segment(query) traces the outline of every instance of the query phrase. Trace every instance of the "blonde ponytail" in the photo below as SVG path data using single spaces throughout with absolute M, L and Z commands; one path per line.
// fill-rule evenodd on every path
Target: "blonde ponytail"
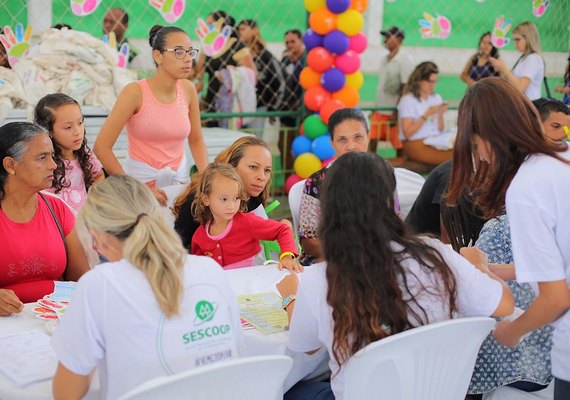
M 148 280 L 159 306 L 168 318 L 179 314 L 179 307 L 183 294 L 182 273 L 187 252 L 182 245 L 179 236 L 165 223 L 160 206 L 147 187 L 134 178 L 124 175 L 116 175 L 109 178 L 91 188 L 85 204 L 79 215 L 78 219 L 92 229 L 110 234 L 123 241 L 123 256 L 133 265 L 142 271 Z

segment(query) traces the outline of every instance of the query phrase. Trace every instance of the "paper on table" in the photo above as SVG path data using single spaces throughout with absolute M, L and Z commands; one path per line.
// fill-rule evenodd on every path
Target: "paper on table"
M 49 336 L 38 330 L 32 330 L 4 336 L 0 337 L 0 372 L 16 385 L 20 388 L 22 388 L 41 381 L 52 379 L 55 373 L 57 365 L 57 357 L 51 345 Z
M 238 301 L 240 308 L 240 317 L 248 322 L 261 332 L 265 334 L 284 332 L 288 325 L 288 320 L 287 315 L 281 307 L 281 300 L 276 294 L 269 292 L 264 293 L 238 295 Z

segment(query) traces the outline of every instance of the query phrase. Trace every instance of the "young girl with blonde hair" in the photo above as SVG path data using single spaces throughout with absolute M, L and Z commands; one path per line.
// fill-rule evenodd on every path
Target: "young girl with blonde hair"
M 214 162 L 206 170 L 201 178 L 199 187 L 192 205 L 192 211 L 195 218 L 201 225 L 195 233 L 192 239 L 191 253 L 210 256 L 226 269 L 245 267 L 254 265 L 254 258 L 261 251 L 260 240 L 278 240 L 281 249 L 280 266 L 293 271 L 302 271 L 302 267 L 294 260 L 298 254 L 291 228 L 287 225 L 277 221 L 262 218 L 252 213 L 244 213 L 246 202 L 248 198 L 244 191 L 244 187 L 238 174 L 231 165 Z

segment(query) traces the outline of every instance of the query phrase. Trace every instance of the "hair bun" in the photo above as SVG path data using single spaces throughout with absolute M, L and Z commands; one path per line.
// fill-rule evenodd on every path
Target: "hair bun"
M 149 34 L 149 42 L 151 49 L 153 46 L 153 44 L 156 37 L 158 33 L 164 26 L 160 25 L 155 25 L 150 29 Z

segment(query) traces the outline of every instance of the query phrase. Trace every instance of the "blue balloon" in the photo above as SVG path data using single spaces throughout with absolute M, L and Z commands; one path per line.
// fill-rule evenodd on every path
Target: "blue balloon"
M 317 137 L 313 140 L 312 145 L 312 152 L 322 161 L 328 160 L 334 156 L 335 152 L 334 148 L 332 146 L 331 139 L 329 135 L 325 135 Z
M 292 151 L 295 157 L 303 153 L 310 152 L 311 152 L 311 150 L 312 140 L 305 136 L 298 136 L 293 140 L 292 145 Z
M 350 0 L 326 0 L 326 5 L 328 9 L 332 12 L 337 14 L 342 13 L 348 9 L 350 5 Z
M 336 68 L 330 68 L 322 74 L 321 79 L 321 83 L 324 88 L 330 92 L 335 92 L 341 89 L 345 84 L 346 79 L 343 72 Z
M 324 36 L 323 43 L 324 47 L 330 52 L 334 54 L 341 54 L 347 51 L 350 45 L 350 40 L 348 36 L 344 33 L 338 30 L 334 30 Z
M 303 41 L 308 51 L 316 47 L 318 47 L 322 46 L 323 40 L 323 36 L 319 34 L 318 34 L 311 29 L 308 29 L 305 33 L 303 37 Z

